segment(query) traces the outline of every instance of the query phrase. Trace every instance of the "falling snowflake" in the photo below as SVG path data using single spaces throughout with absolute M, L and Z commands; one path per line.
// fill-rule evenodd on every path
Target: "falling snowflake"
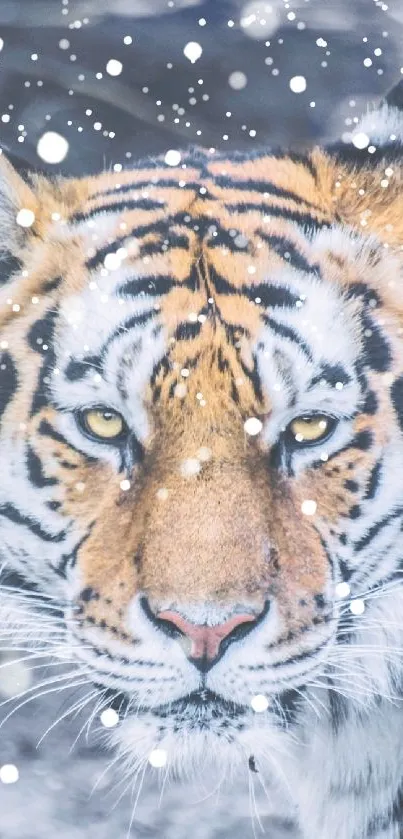
M 35 215 L 33 211 L 29 209 L 23 208 L 17 213 L 16 220 L 17 224 L 23 227 L 31 227 L 35 220 Z
M 183 50 L 185 56 L 191 63 L 195 63 L 201 56 L 203 51 L 201 45 L 197 42 L 190 41 L 186 44 Z
M 301 75 L 295 76 L 290 79 L 289 84 L 290 89 L 295 93 L 301 93 L 306 90 L 307 84 L 305 77 Z
M 39 157 L 47 163 L 56 164 L 64 160 L 68 152 L 69 146 L 68 142 L 65 137 L 56 132 L 50 131 L 44 133 L 39 140 L 37 146 L 37 153 Z
M 258 694 L 253 696 L 250 702 L 252 709 L 257 713 L 261 713 L 268 709 L 269 703 L 266 697 L 262 694 Z
M 230 74 L 228 80 L 228 84 L 235 90 L 240 90 L 244 88 L 247 84 L 247 78 L 246 74 L 241 71 L 235 71 Z
M 165 749 L 157 748 L 150 752 L 148 759 L 148 763 L 155 768 L 161 768 L 167 764 L 168 755 Z
M 123 69 L 123 65 L 119 60 L 115 59 L 110 59 L 106 65 L 106 71 L 109 75 L 114 76 L 119 76 Z

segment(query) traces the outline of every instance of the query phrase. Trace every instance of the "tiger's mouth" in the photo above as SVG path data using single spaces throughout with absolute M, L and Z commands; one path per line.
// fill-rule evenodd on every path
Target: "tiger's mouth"
M 163 704 L 159 706 L 149 707 L 140 709 L 149 713 L 162 719 L 173 717 L 185 719 L 188 718 L 196 718 L 199 722 L 222 718 L 231 719 L 235 719 L 245 714 L 249 711 L 248 707 L 226 699 L 213 691 L 209 689 L 200 689 L 190 693 L 171 702 Z

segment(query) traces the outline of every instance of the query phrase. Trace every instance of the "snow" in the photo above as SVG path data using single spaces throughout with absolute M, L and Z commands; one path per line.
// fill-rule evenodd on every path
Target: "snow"
M 0 781 L 4 784 L 12 784 L 16 783 L 19 779 L 19 771 L 17 767 L 13 764 L 5 764 L 0 767 Z
M 365 604 L 364 600 L 360 599 L 354 599 L 356 600 L 352 600 L 349 607 L 352 614 L 358 616 L 363 614 L 365 610 Z
M 241 71 L 233 71 L 228 78 L 228 82 L 230 86 L 235 90 L 240 90 L 244 88 L 247 84 L 247 77 L 245 73 Z
M 249 417 L 244 423 L 244 427 L 245 433 L 251 436 L 255 436 L 260 433 L 263 427 L 262 422 L 258 418 L 254 417 Z
M 168 757 L 166 750 L 160 748 L 156 748 L 150 752 L 148 759 L 148 763 L 155 768 L 161 768 L 166 765 Z
M 186 44 L 183 50 L 185 57 L 188 58 L 191 63 L 195 63 L 201 56 L 203 51 L 201 45 L 197 42 L 191 41 Z
M 23 208 L 17 213 L 16 220 L 17 224 L 23 227 L 31 227 L 35 220 L 35 215 L 33 211 L 29 209 Z
M 123 69 L 123 63 L 116 59 L 109 59 L 106 65 L 106 71 L 109 75 L 114 76 L 119 76 Z
M 291 78 L 289 82 L 289 86 L 291 90 L 295 93 L 301 93 L 306 90 L 307 84 L 305 77 L 301 75 L 298 75 Z
M 40 158 L 47 163 L 56 164 L 64 160 L 68 152 L 69 144 L 65 137 L 54 131 L 50 131 L 44 133 L 40 138 L 37 145 L 37 153 Z
M 269 707 L 269 703 L 266 697 L 262 694 L 258 694 L 253 696 L 251 700 L 250 704 L 253 710 L 257 713 L 261 713 L 265 711 Z
M 164 160 L 167 165 L 175 167 L 179 165 L 181 160 L 181 153 L 177 150 L 171 149 L 166 152 Z
M 310 499 L 306 499 L 302 502 L 301 506 L 301 510 L 304 515 L 311 516 L 315 514 L 317 508 L 317 504 L 314 500 Z
M 345 582 L 340 582 L 342 583 L 337 584 L 335 588 L 335 592 L 337 597 L 342 598 L 348 597 L 350 593 L 350 588 L 349 584 Z
M 117 712 L 112 708 L 106 708 L 100 715 L 100 720 L 102 724 L 105 728 L 113 728 L 118 724 L 119 720 L 119 716 Z

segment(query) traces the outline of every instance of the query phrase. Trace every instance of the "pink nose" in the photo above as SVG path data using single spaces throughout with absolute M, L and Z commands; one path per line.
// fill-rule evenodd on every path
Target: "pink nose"
M 171 624 L 190 640 L 191 644 L 190 651 L 188 654 L 189 658 L 196 660 L 203 659 L 210 662 L 214 660 L 218 655 L 222 641 L 230 635 L 234 629 L 248 622 L 256 622 L 256 616 L 249 614 L 239 614 L 234 616 L 223 623 L 216 626 L 196 625 L 188 621 L 178 613 L 174 611 L 169 610 L 158 613 L 157 617 L 161 620 L 167 621 Z

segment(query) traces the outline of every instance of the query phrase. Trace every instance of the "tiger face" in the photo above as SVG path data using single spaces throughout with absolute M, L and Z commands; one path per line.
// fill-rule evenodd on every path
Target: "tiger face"
M 305 156 L 259 153 L 246 157 L 193 150 L 183 153 L 177 168 L 152 158 L 125 172 L 51 182 L 35 176 L 24 182 L 2 159 L 2 243 L 0 398 L 0 520 L 2 560 L 63 611 L 63 646 L 77 662 L 77 672 L 97 685 L 102 699 L 122 712 L 114 737 L 128 761 L 139 761 L 156 749 L 165 750 L 169 767 L 178 768 L 202 756 L 233 764 L 250 756 L 259 763 L 275 745 L 279 751 L 307 710 L 318 679 L 337 682 L 334 658 L 341 645 L 356 643 L 366 616 L 349 607 L 397 576 L 401 554 L 403 343 L 401 158 L 386 138 L 398 120 L 398 108 L 390 106 L 374 126 L 386 151 L 342 156 L 340 149 L 316 150 Z M 368 660 L 368 680 L 378 678 Z

